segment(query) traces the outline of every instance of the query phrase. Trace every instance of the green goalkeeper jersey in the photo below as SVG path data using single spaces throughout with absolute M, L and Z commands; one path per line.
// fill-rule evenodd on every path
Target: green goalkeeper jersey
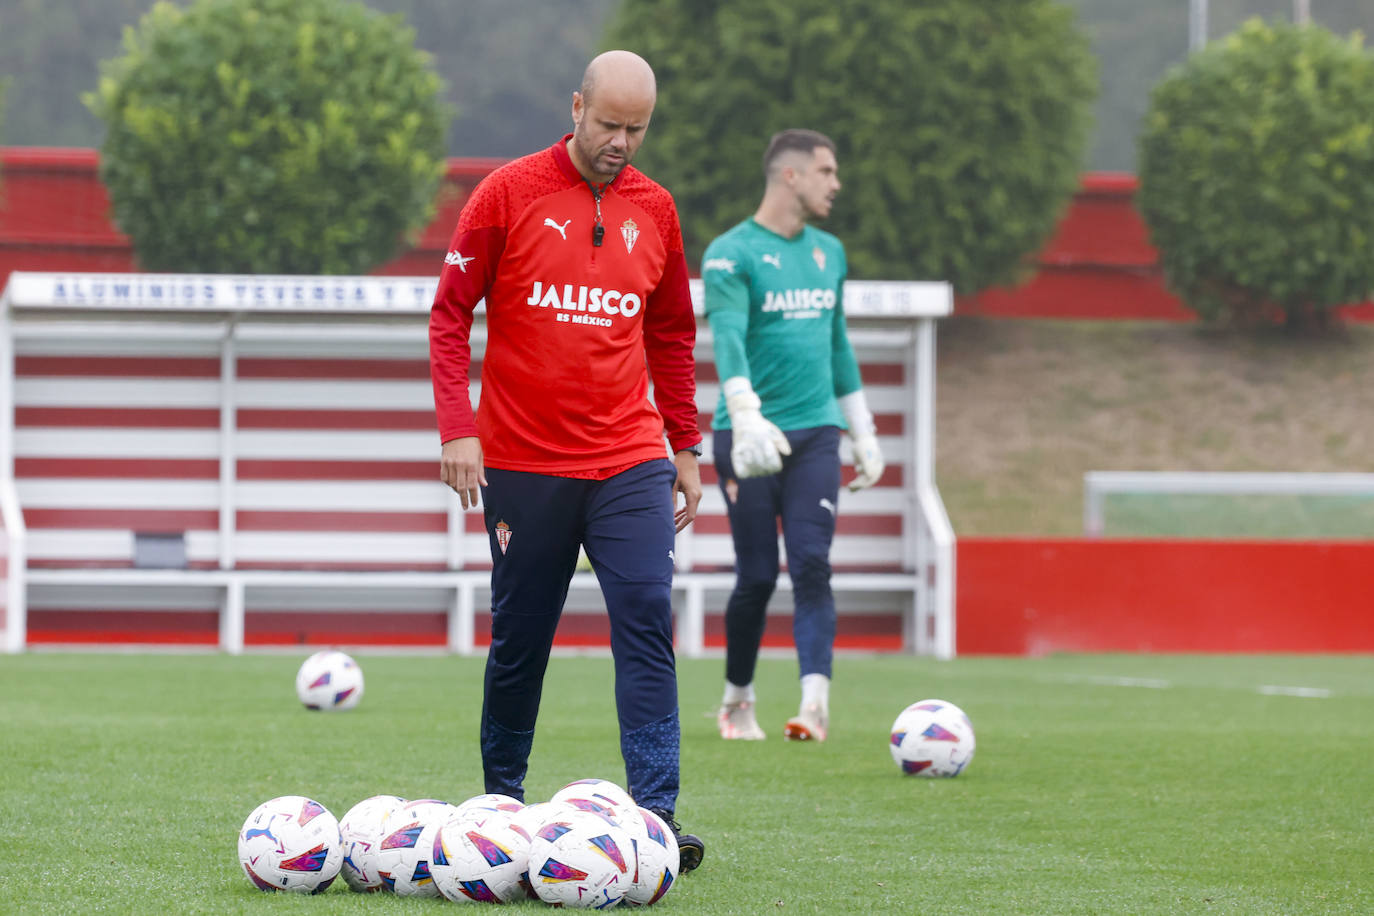
M 808 225 L 793 238 L 784 238 L 750 218 L 711 241 L 704 254 L 701 271 L 705 294 L 705 311 L 712 330 L 715 359 L 720 381 L 741 375 L 749 379 L 762 404 L 763 415 L 784 431 L 830 425 L 846 428 L 837 399 L 862 387 L 857 363 L 847 337 L 841 294 L 848 266 L 842 243 L 833 235 Z M 722 394 L 712 423 L 715 429 L 729 428 L 730 422 Z

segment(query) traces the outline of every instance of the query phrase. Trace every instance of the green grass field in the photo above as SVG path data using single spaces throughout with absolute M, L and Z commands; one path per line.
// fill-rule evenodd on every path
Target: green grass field
M 780 724 L 796 707 L 795 661 L 765 658 L 757 681 L 768 742 L 727 744 L 716 737 L 712 713 L 723 675 L 719 658 L 681 662 L 684 788 L 678 818 L 709 845 L 704 867 L 684 877 L 658 908 L 676 913 L 1374 913 L 1374 657 L 1057 656 L 1040 659 L 969 658 L 948 663 L 894 656 L 844 656 L 837 660 L 831 740 L 819 746 L 783 743 Z M 440 913 L 453 903 L 349 893 L 341 881 L 318 898 L 263 894 L 251 886 L 236 864 L 235 833 L 254 806 L 278 794 L 309 794 L 340 816 L 356 801 L 380 792 L 460 801 L 483 790 L 476 741 L 482 662 L 475 658 L 359 655 L 368 682 L 361 707 L 344 714 L 309 713 L 293 697 L 297 655 L 104 655 L 73 653 L 0 657 L 0 913 Z M 551 665 L 526 800 L 542 800 L 571 779 L 599 775 L 622 783 L 607 657 L 558 657 Z M 900 776 L 887 751 L 887 728 L 905 704 L 932 695 L 963 705 L 978 730 L 977 758 L 957 780 L 932 781 Z M 548 910 L 531 902 L 515 912 Z M 1295 687 L 1320 696 L 1285 695 Z

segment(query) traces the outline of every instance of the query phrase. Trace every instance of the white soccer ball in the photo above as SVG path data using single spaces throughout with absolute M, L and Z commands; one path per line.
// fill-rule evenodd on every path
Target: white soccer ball
M 564 804 L 619 820 L 630 821 L 637 817 L 637 806 L 628 792 L 617 784 L 608 780 L 596 778 L 575 780 L 561 788 L 550 799 L 551 804 Z
M 957 706 L 941 699 L 925 699 L 912 704 L 899 714 L 892 726 L 889 746 L 893 759 L 905 774 L 927 777 L 954 777 L 964 770 L 973 758 L 976 744 L 974 731 L 970 718 Z
M 402 896 L 439 897 L 440 893 L 433 880 L 430 859 L 435 832 L 455 807 L 440 800 L 426 799 L 408 802 L 394 810 L 383 820 L 378 855 L 378 873 L 385 887 Z
M 547 802 L 536 802 L 526 805 L 518 811 L 512 813 L 511 817 L 513 826 L 524 833 L 531 841 L 540 828 L 558 812 L 565 810 L 563 805 L 554 805 Z M 532 886 L 526 885 L 527 896 L 531 899 L 539 899 Z
M 636 851 L 637 867 L 631 887 L 624 898 L 623 905 L 644 906 L 655 904 L 665 896 L 675 881 L 679 866 L 679 848 L 675 834 L 665 822 L 650 810 L 640 807 L 637 816 L 629 828 Z
M 280 890 L 301 893 L 320 893 L 327 889 L 340 872 L 343 855 L 343 846 L 338 821 L 322 804 L 302 796 L 290 795 L 272 799 L 258 806 L 247 818 L 238 836 L 237 848 L 240 862 L 250 881 L 261 890 Z
M 406 803 L 405 799 L 392 795 L 376 795 L 358 802 L 344 815 L 339 825 L 344 847 L 341 874 L 350 888 L 358 893 L 382 890 L 385 886 L 378 871 L 378 856 L 384 821 L 391 813 Z
M 327 711 L 349 709 L 356 707 L 363 694 L 364 684 L 361 669 L 349 655 L 337 650 L 323 650 L 308 657 L 299 668 L 296 678 L 296 690 L 298 698 L 309 709 Z
M 618 905 L 632 887 L 636 862 L 633 841 L 627 829 L 598 814 L 564 806 L 556 810 L 532 838 L 529 865 L 529 879 L 539 899 L 556 906 L 603 909 Z
M 556 807 L 546 802 L 536 802 L 526 805 L 518 811 L 513 812 L 513 822 L 524 830 L 532 837 L 553 813 Z
M 493 809 L 512 813 L 522 810 L 525 806 L 522 802 L 510 796 L 497 793 L 488 793 L 469 798 L 456 806 L 459 813 L 465 813 L 477 809 Z
M 473 807 L 464 813 L 456 810 L 438 828 L 431 853 L 430 868 L 436 885 L 443 897 L 456 902 L 482 902 L 505 903 L 533 897 L 528 880 L 530 836 L 513 822 L 514 813 L 494 808 Z

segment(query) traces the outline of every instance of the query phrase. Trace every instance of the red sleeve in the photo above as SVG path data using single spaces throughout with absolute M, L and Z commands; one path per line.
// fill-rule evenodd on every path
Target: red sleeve
M 485 296 L 492 283 L 505 243 L 505 200 L 497 181 L 485 180 L 478 186 L 462 211 L 442 269 L 429 323 L 431 377 L 441 443 L 478 434 L 469 394 L 470 346 L 469 340 L 475 307 Z
M 695 398 L 695 365 L 693 353 L 696 333 L 696 323 L 689 291 L 687 266 L 679 235 L 669 246 L 663 276 L 646 303 L 643 325 L 648 366 L 654 389 L 655 403 L 662 418 L 671 448 L 675 452 L 700 443 L 702 438 L 698 428 Z M 677 229 L 675 209 L 672 228 Z

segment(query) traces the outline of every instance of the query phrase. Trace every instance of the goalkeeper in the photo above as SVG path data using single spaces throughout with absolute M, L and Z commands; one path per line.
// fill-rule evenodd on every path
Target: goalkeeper
M 764 739 L 755 714 L 753 678 L 765 623 L 765 612 L 779 573 L 777 527 L 780 516 L 794 596 L 793 634 L 799 660 L 801 691 L 800 712 L 783 727 L 787 739 L 823 741 L 828 729 L 828 699 L 836 621 L 829 561 L 841 475 L 839 444 L 841 429 L 848 429 L 858 475 L 848 486 L 853 491 L 876 483 L 884 467 L 853 351 L 847 337 L 841 294 L 848 263 L 841 241 L 807 223 L 827 217 L 840 186 L 834 143 L 818 131 L 792 129 L 773 136 L 764 155 L 765 192 L 755 215 L 713 240 L 702 258 L 705 304 L 722 391 L 714 419 L 714 463 L 725 498 L 736 557 L 736 582 L 726 607 L 726 686 L 717 721 L 723 739 Z

